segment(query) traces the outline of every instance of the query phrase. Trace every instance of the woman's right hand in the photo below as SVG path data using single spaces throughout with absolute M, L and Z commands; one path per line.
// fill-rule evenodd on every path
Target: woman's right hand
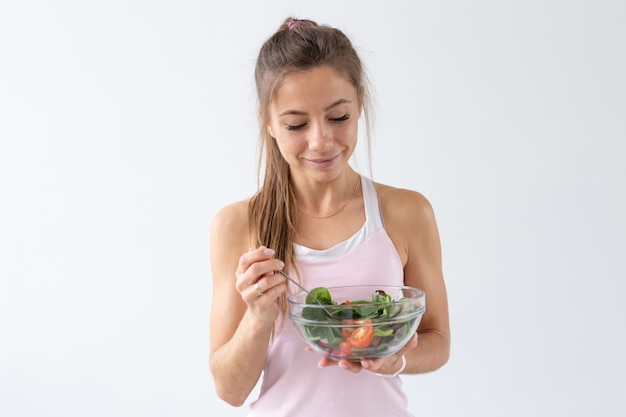
M 250 313 L 254 315 L 258 320 L 270 322 L 274 322 L 279 314 L 277 299 L 287 290 L 286 279 L 281 275 L 274 272 L 278 270 L 282 270 L 284 266 L 283 261 L 274 258 L 275 250 L 262 246 L 256 249 L 251 249 L 240 257 L 236 271 L 236 288 L 247 305 Z

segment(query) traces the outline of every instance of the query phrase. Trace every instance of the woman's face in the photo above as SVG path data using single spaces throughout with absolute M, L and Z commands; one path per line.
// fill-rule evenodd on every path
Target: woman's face
M 356 146 L 357 141 L 358 121 L 361 110 L 361 104 L 354 87 L 347 78 L 329 67 L 325 66 L 310 70 L 293 73 L 285 78 L 278 89 L 274 100 L 270 103 L 268 131 L 276 141 L 282 155 L 290 166 L 293 175 L 300 173 L 314 180 L 327 181 L 336 178 L 346 165 Z

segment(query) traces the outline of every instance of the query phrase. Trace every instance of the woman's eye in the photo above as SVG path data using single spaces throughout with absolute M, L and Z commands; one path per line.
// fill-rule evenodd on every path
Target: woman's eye
M 306 123 L 302 123 L 297 125 L 286 124 L 286 129 L 289 131 L 297 131 L 302 129 L 308 124 Z M 347 114 L 344 115 L 337 118 L 330 118 L 329 121 L 334 122 L 342 122 L 347 120 L 351 117 Z
M 338 118 L 331 118 L 330 120 L 334 122 L 340 122 L 348 120 L 351 117 L 347 114 L 344 115 Z
M 295 131 L 299 130 L 305 126 L 305 124 L 295 125 L 291 125 L 287 124 L 287 130 L 291 131 Z

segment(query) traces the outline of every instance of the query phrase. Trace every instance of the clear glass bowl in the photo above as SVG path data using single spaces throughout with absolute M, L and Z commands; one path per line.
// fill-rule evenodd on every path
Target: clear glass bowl
M 390 356 L 402 348 L 410 339 L 417 329 L 425 310 L 425 294 L 421 289 L 405 286 L 347 286 L 326 288 L 327 294 L 321 289 L 321 296 L 324 300 L 325 305 L 318 304 L 304 291 L 288 296 L 289 316 L 303 341 L 315 351 L 334 360 L 345 359 L 357 361 L 363 359 L 372 359 Z M 319 290 L 315 289 L 310 292 L 316 294 Z M 330 298 L 325 297 L 329 292 Z

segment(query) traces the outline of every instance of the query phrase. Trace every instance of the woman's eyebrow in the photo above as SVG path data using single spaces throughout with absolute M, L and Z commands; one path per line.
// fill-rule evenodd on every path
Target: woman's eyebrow
M 351 101 L 343 98 L 337 100 L 323 110 L 327 111 L 338 105 L 347 103 L 351 103 Z
M 325 108 L 324 107 L 324 111 L 327 111 L 341 104 L 351 103 L 351 101 L 343 98 L 337 100 Z M 280 117 L 287 115 L 306 115 L 306 112 L 301 111 L 297 110 L 288 109 L 279 114 L 279 118 Z

